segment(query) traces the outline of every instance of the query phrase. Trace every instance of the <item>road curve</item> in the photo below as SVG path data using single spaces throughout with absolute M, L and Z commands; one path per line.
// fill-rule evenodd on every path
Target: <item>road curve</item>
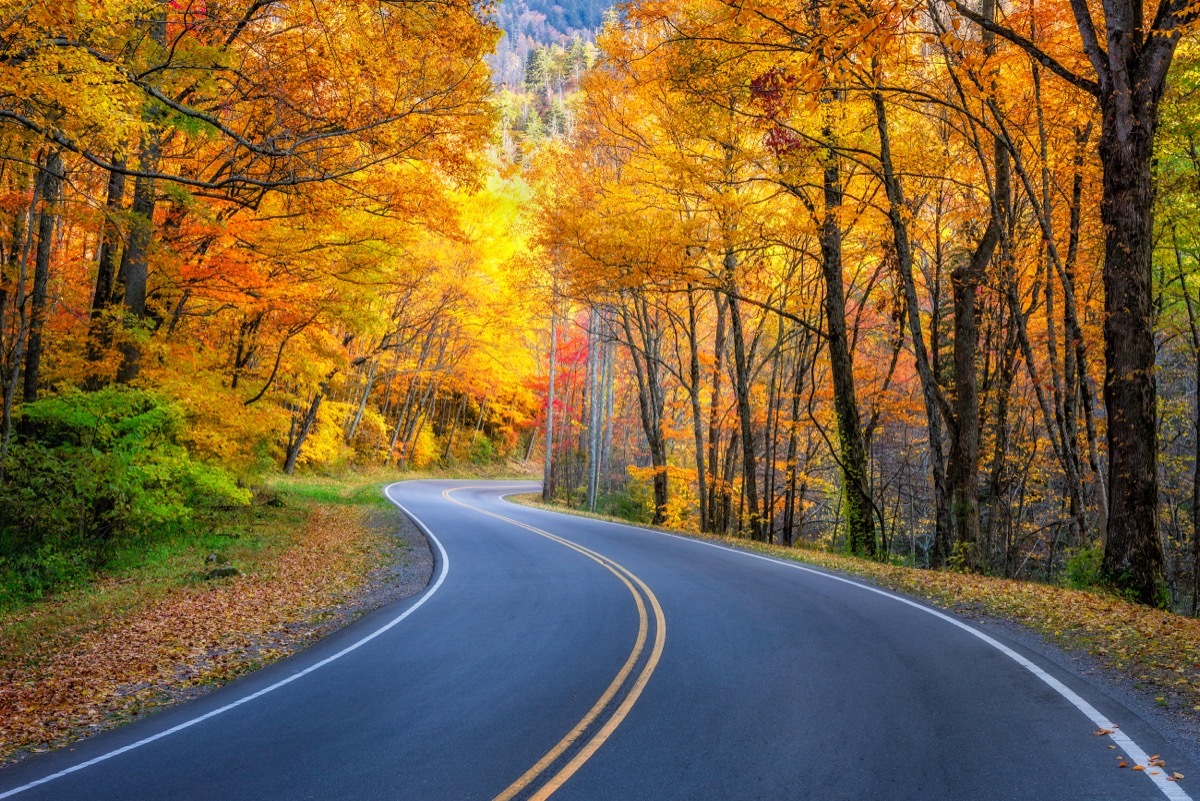
M 0 798 L 78 800 L 387 799 L 442 801 L 549 798 L 559 801 L 749 799 L 1027 799 L 1039 801 L 1164 799 L 1190 801 L 1188 786 L 1200 772 L 1127 709 L 1077 678 L 1022 649 L 920 604 L 818 571 L 688 539 L 507 504 L 499 496 L 529 486 L 506 482 L 420 481 L 392 485 L 387 493 L 430 533 L 437 563 L 434 580 L 424 594 L 378 610 L 303 652 L 192 702 L 0 771 Z M 1118 755 L 1132 763 L 1155 753 L 1188 779 L 1170 784 L 1162 772 L 1117 769 Z M 1097 720 L 1119 725 L 1113 736 L 1096 736 Z

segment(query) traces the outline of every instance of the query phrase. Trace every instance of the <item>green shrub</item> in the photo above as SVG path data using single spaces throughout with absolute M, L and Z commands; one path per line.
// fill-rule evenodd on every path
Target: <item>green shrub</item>
M 1063 580 L 1066 586 L 1076 589 L 1090 589 L 1102 585 L 1101 572 L 1103 549 L 1100 545 L 1080 549 L 1073 552 L 1067 558 Z
M 475 440 L 474 444 L 470 447 L 470 460 L 473 464 L 480 465 L 489 464 L 495 460 L 496 454 L 494 445 L 490 439 L 484 435 Z
M 0 475 L 0 587 L 31 599 L 78 581 L 103 564 L 110 542 L 117 538 L 150 537 L 180 530 L 198 510 L 248 504 L 250 496 L 224 469 L 196 461 L 178 441 L 186 422 L 177 405 L 144 391 L 113 386 L 93 393 L 71 392 L 22 406 L 17 423 L 20 434 L 14 441 Z
M 603 514 L 621 518 L 635 523 L 648 524 L 654 520 L 654 501 L 652 484 L 643 480 L 631 479 L 623 490 L 601 496 L 598 500 L 597 511 Z

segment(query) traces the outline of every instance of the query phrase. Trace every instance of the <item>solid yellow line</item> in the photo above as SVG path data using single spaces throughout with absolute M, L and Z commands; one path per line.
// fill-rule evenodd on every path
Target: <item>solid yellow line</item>
M 665 644 L 665 618 L 657 599 L 641 580 L 626 570 L 626 572 L 647 595 L 654 610 L 656 623 L 656 634 L 655 645 L 647 662 L 630 692 L 607 722 L 570 762 L 544 785 L 531 797 L 530 801 L 545 801 L 580 769 L 606 741 L 627 716 L 639 697 L 658 664 Z
M 565 752 L 594 721 L 624 683 L 644 650 L 648 623 L 646 611 L 642 598 L 629 581 L 636 583 L 649 601 L 654 611 L 656 627 L 655 644 L 647 661 L 625 698 L 601 728 L 568 763 L 531 797 L 531 801 L 544 801 L 576 773 L 596 752 L 626 718 L 657 666 L 665 644 L 665 617 L 657 598 L 639 578 L 615 561 L 575 543 L 519 521 L 463 502 L 451 497 L 452 492 L 476 487 L 457 487 L 444 490 L 443 497 L 456 504 L 520 527 L 570 548 L 599 563 L 619 578 L 635 598 L 639 615 L 639 630 L 633 651 L 606 691 L 577 725 L 528 771 L 492 801 L 508 801 L 528 786 Z
M 645 606 L 640 596 L 626 578 L 607 565 L 603 565 L 624 583 L 636 600 L 639 618 L 639 631 L 633 650 L 617 675 L 597 702 L 572 730 L 531 768 L 503 792 L 495 797 L 494 801 L 507 801 L 515 796 L 542 773 L 577 740 L 609 703 L 626 680 L 640 657 L 645 645 L 648 629 L 648 620 Z

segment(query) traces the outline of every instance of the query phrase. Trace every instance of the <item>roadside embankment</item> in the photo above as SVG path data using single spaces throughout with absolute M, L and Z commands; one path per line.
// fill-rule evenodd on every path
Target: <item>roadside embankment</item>
M 233 510 L 212 521 L 212 529 L 203 535 L 166 541 L 140 564 L 0 618 L 0 762 L 68 744 L 79 738 L 201 694 L 251 670 L 284 657 L 372 609 L 419 592 L 427 585 L 434 564 L 425 537 L 381 495 L 379 476 L 340 479 L 280 479 L 259 492 L 250 508 Z

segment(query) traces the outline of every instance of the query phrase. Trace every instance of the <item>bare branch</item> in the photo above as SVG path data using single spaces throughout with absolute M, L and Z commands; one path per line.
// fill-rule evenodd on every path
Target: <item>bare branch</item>
M 1100 84 L 1077 74 L 1052 57 L 1028 39 L 1006 27 L 991 21 L 968 8 L 956 0 L 951 0 L 953 6 L 957 11 L 980 27 L 999 36 L 1020 47 L 1039 63 L 1049 70 L 1073 85 L 1098 97 L 1100 93 Z

